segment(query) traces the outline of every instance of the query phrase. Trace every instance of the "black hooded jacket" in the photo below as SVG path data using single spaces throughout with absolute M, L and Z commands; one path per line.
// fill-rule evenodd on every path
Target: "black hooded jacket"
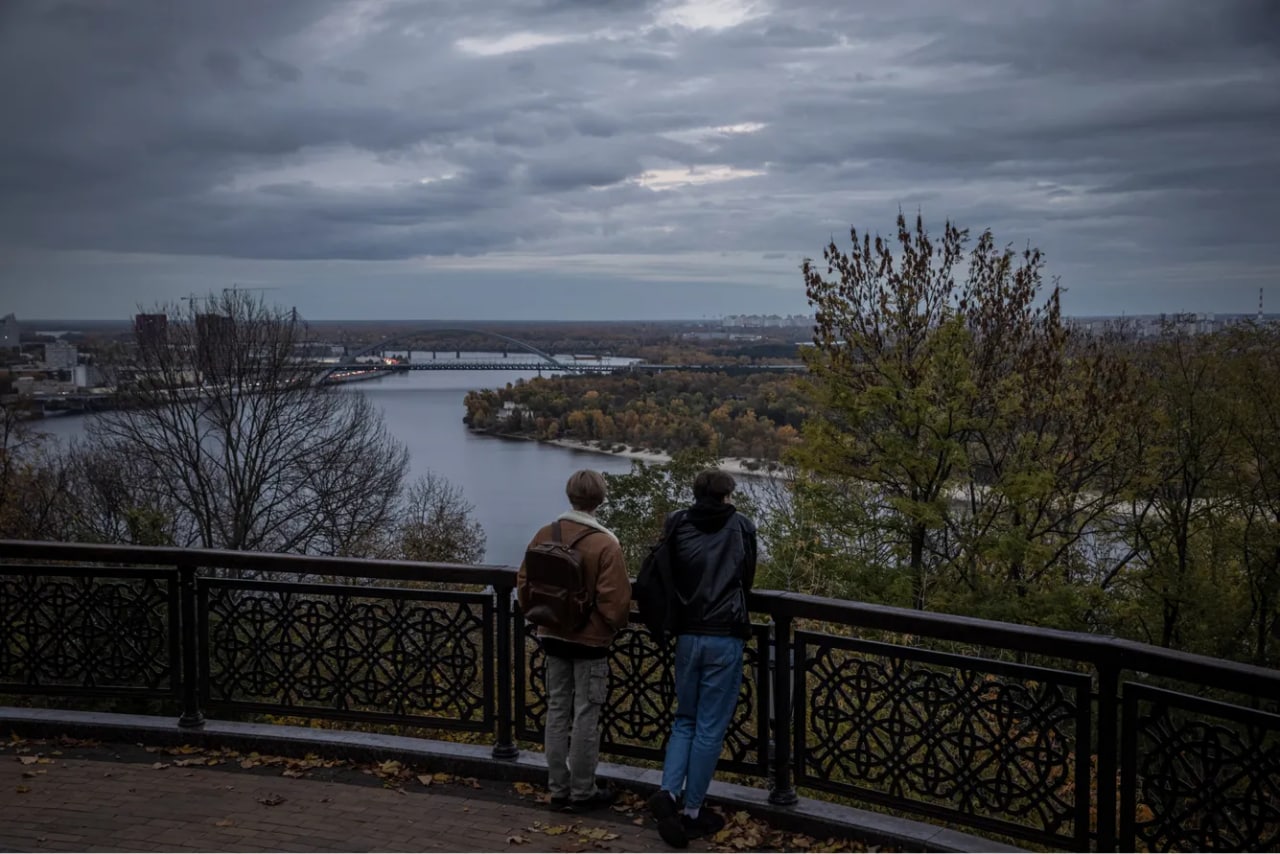
M 748 638 L 750 634 L 750 619 L 745 597 L 753 584 L 757 557 L 756 526 L 731 504 L 702 499 L 686 511 L 679 511 L 668 518 L 668 525 L 679 520 L 673 532 L 673 579 L 678 601 L 675 625 L 677 634 L 719 635 Z

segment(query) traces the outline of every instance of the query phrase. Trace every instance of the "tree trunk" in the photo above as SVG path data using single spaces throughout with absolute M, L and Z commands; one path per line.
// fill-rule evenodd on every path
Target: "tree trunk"
M 926 529 L 923 523 L 913 523 L 910 532 L 910 547 L 911 551 L 910 568 L 912 573 L 913 595 L 913 607 L 918 610 L 925 610 L 925 571 L 923 558 L 926 534 Z

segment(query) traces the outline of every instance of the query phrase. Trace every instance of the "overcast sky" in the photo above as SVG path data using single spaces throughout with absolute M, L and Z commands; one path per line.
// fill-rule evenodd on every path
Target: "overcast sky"
M 2 0 L 0 21 L 0 311 L 41 318 L 127 317 L 139 306 L 232 285 L 275 287 L 265 295 L 312 318 L 660 318 L 807 310 L 797 264 L 854 226 L 889 231 L 899 207 L 939 228 L 946 217 L 975 232 L 991 227 L 1001 242 L 1039 245 L 1065 288 L 1068 313 L 1252 312 L 1265 285 L 1270 310 L 1280 311 L 1280 7 L 1276 0 L 1116 0 L 967 2 L 532 0 Z

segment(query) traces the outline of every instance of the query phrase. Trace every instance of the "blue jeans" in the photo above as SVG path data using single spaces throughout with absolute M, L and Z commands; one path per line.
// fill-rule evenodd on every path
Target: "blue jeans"
M 723 636 L 682 635 L 677 638 L 675 662 L 676 712 L 664 760 L 662 789 L 678 799 L 683 789 L 685 809 L 700 809 L 721 752 L 724 739 L 736 707 L 743 673 L 743 639 Z

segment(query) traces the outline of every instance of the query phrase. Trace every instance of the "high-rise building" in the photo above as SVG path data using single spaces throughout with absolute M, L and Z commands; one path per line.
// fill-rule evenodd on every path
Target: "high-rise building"
M 60 371 L 64 370 L 69 371 L 74 370 L 78 363 L 78 352 L 75 345 L 58 339 L 45 345 L 45 352 L 44 361 L 47 368 Z
M 11 313 L 0 320 L 0 349 L 16 350 L 20 348 L 20 341 L 21 327 L 15 315 Z
M 231 317 L 213 313 L 202 313 L 195 316 L 196 352 L 196 367 L 204 376 L 206 380 L 219 382 L 229 374 L 235 342 L 235 324 Z
M 144 313 L 135 315 L 134 328 L 136 343 L 143 348 L 150 348 L 162 345 L 167 342 L 168 332 L 168 322 L 167 315 L 162 313 Z

